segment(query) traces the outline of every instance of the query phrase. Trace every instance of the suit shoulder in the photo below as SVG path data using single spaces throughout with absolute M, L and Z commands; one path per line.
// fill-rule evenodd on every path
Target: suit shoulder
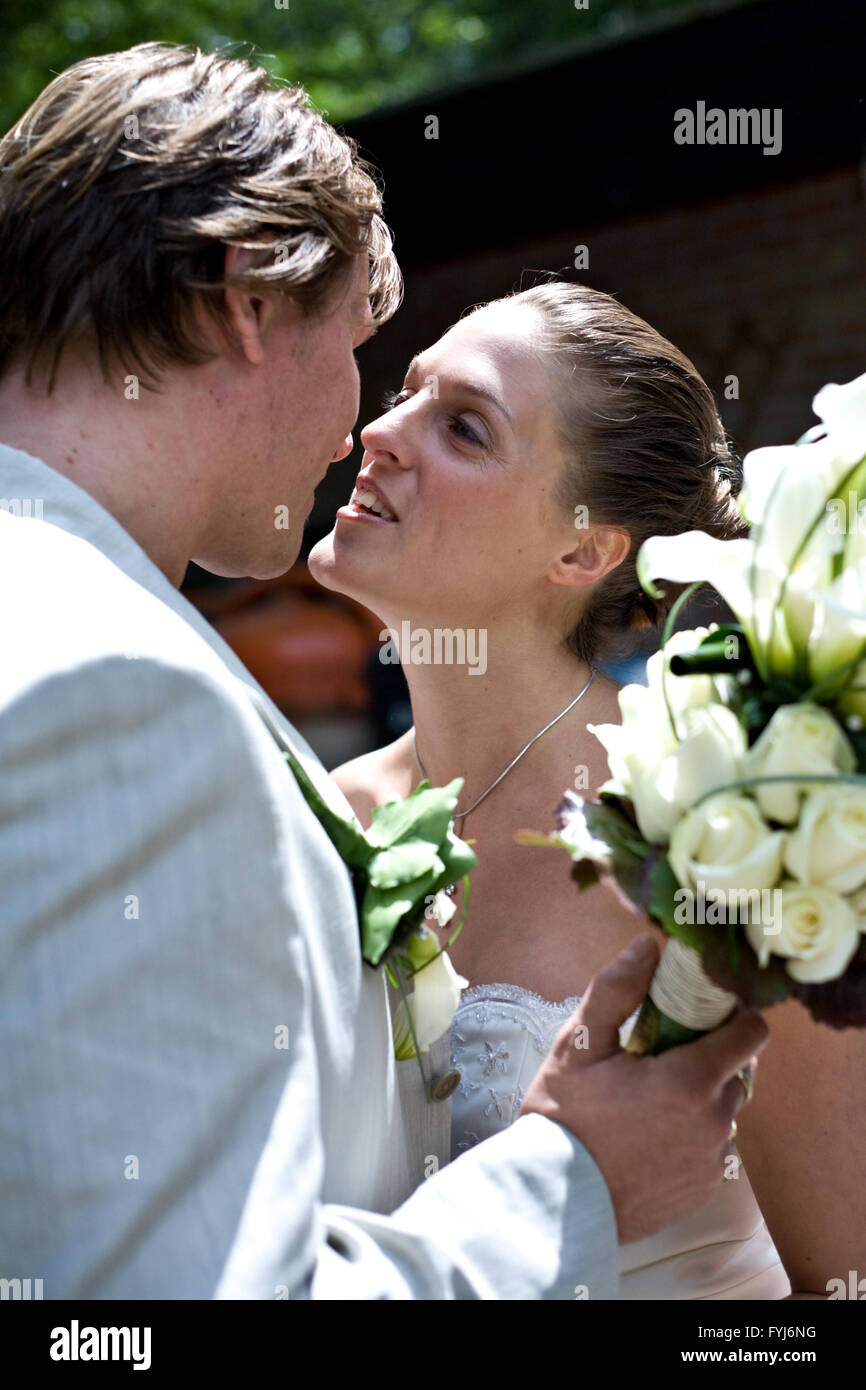
M 180 669 L 207 671 L 218 680 L 227 679 L 224 663 L 199 633 L 175 610 L 113 562 L 92 543 L 49 523 L 11 517 L 0 512 L 0 592 L 8 597 L 4 605 L 4 659 L 0 682 L 7 696 L 39 680 L 84 666 L 97 666 L 102 659 L 132 656 Z

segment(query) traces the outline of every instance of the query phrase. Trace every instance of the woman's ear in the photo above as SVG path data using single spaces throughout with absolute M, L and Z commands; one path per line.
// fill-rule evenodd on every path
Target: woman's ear
M 555 583 L 581 587 L 593 585 L 627 558 L 631 544 L 630 533 L 623 527 L 608 525 L 593 525 L 582 531 L 577 545 L 570 551 L 558 557 L 548 573 L 548 578 Z
M 233 286 L 224 290 L 224 301 L 229 327 L 234 338 L 250 365 L 261 365 L 265 359 L 265 336 L 277 311 L 277 298 L 271 294 L 240 286 Z M 248 268 L 261 253 L 254 250 L 230 245 L 226 248 L 224 276 L 227 280 Z

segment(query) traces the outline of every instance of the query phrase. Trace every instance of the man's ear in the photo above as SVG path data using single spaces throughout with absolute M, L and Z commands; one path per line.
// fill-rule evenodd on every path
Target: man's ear
M 558 557 L 548 574 L 553 583 L 582 587 L 594 584 L 623 561 L 629 553 L 631 542 L 630 533 L 624 527 L 604 525 L 593 525 L 581 533 L 579 542 L 572 550 Z
M 238 345 L 249 363 L 253 365 L 261 365 L 265 359 L 265 337 L 282 302 L 269 293 L 234 285 L 224 290 L 224 302 L 230 330 Z M 248 268 L 258 256 L 259 252 L 236 246 L 228 246 L 226 250 L 224 276 L 226 280 Z

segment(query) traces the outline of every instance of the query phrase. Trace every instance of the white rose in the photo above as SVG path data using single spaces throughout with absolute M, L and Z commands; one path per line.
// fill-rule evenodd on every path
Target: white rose
M 642 697 L 630 696 L 622 705 L 624 725 L 587 725 L 607 749 L 612 776 L 622 783 L 632 801 L 640 833 L 651 844 L 666 844 L 685 811 L 707 792 L 739 778 L 746 749 L 746 735 L 731 709 L 718 703 L 700 707 L 684 706 L 677 717 L 680 740 L 675 739 L 666 715 L 659 710 L 654 695 L 645 687 L 626 687 L 629 691 L 641 690 Z
M 646 763 L 653 767 L 676 745 L 669 721 L 648 687 L 638 684 L 629 684 L 620 689 L 617 696 L 622 720 L 621 724 L 587 725 L 605 748 L 612 777 L 623 784 L 627 791 L 631 791 L 633 777 Z
M 663 842 L 667 838 L 669 808 L 664 798 L 656 795 L 657 770 L 660 763 L 677 745 L 666 713 L 660 709 L 656 698 L 646 685 L 632 684 L 622 688 L 617 695 L 623 723 L 587 726 L 605 748 L 612 777 L 621 784 L 626 794 L 633 802 L 641 832 L 650 843 Z
M 846 898 L 856 915 L 858 928 L 861 933 L 866 933 L 866 886 Z
M 855 771 L 856 757 L 849 741 L 835 719 L 822 707 L 807 702 L 779 707 L 744 760 L 744 775 L 749 777 L 785 775 L 802 773 L 815 775 Z M 820 784 L 778 781 L 754 786 L 754 794 L 765 818 L 789 825 L 797 822 L 801 797 Z
M 784 864 L 791 876 L 801 882 L 823 886 L 841 894 L 850 894 L 866 885 L 866 789 L 844 784 L 818 789 L 810 793 L 804 802 L 798 825 L 788 835 L 784 855 Z
M 684 709 L 679 720 L 681 739 L 674 751 L 670 753 L 659 770 L 660 780 L 670 785 L 671 797 L 682 814 L 706 794 L 739 778 L 747 748 L 746 733 L 732 709 L 720 704 L 712 704 L 702 708 Z
M 780 877 L 784 832 L 772 831 L 764 821 L 754 799 L 735 793 L 722 793 L 693 808 L 679 823 L 672 833 L 668 856 L 671 867 L 681 886 L 694 891 L 700 881 L 705 889 L 752 891 L 772 888 Z
M 856 912 L 846 900 L 830 889 L 816 885 L 785 882 L 782 886 L 780 921 L 775 921 L 771 930 L 758 923 L 744 923 L 745 933 L 762 966 L 767 965 L 771 953 L 788 959 L 787 972 L 800 983 L 819 983 L 837 978 L 842 975 L 858 947 L 860 940 Z

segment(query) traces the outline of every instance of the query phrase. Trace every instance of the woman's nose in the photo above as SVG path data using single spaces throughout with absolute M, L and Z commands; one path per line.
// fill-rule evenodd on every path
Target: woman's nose
M 353 436 L 351 432 L 345 437 L 343 442 L 335 452 L 331 460 L 332 463 L 337 462 L 345 458 L 352 452 L 354 445 Z
M 399 464 L 404 464 L 404 452 L 401 442 L 402 438 L 398 422 L 393 411 L 388 411 L 365 426 L 359 436 L 366 454 L 383 456 L 387 454 Z

